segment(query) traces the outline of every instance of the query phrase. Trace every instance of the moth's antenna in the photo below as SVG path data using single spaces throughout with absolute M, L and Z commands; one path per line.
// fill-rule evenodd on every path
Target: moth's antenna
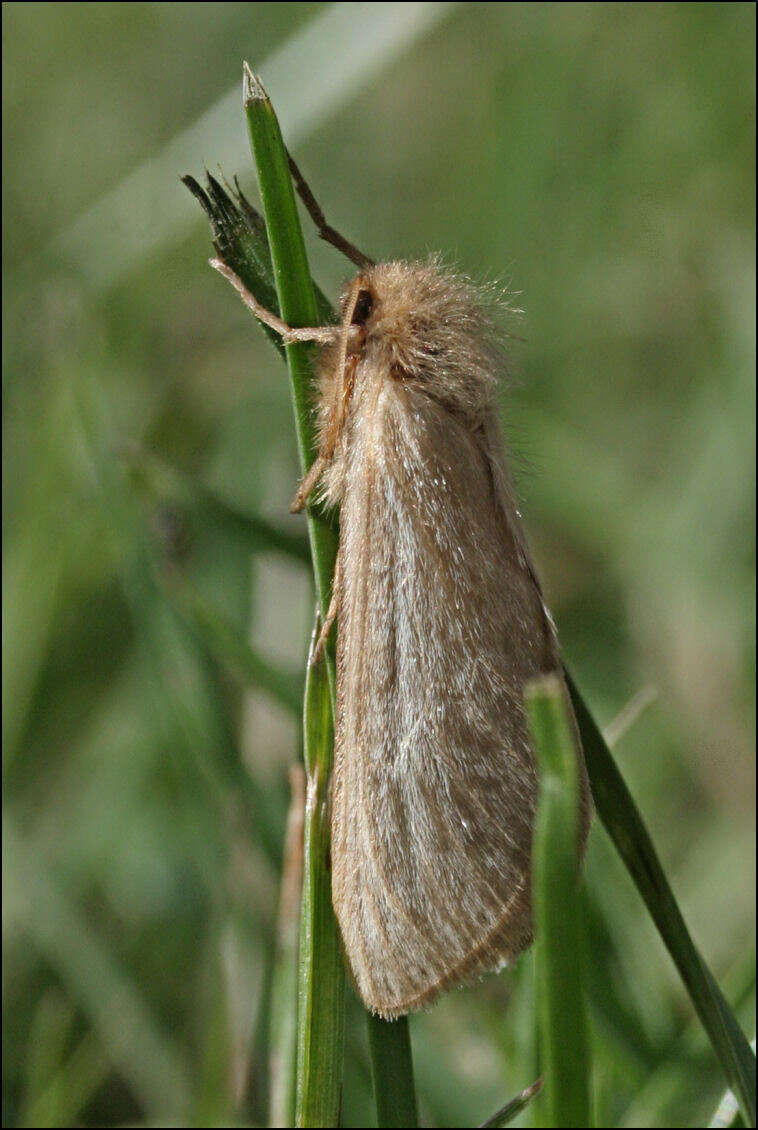
M 322 239 L 329 243 L 342 253 L 360 268 L 366 268 L 374 265 L 375 261 L 357 249 L 354 245 L 327 223 L 324 213 L 314 196 L 310 188 L 292 157 L 287 150 L 289 167 L 298 192 Z

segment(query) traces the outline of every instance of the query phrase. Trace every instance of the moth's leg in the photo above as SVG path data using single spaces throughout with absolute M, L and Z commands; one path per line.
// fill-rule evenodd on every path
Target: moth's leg
M 346 415 L 349 402 L 353 392 L 357 359 L 345 362 L 343 341 L 342 359 L 340 365 L 344 373 L 341 389 L 337 389 L 327 425 L 318 454 L 299 486 L 290 507 L 290 513 L 299 513 L 306 504 L 309 497 L 324 470 L 333 458 Z
M 288 153 L 289 168 L 298 192 L 322 239 L 329 243 L 342 253 L 360 268 L 366 268 L 374 265 L 375 261 L 358 250 L 354 245 L 327 223 L 325 216 L 308 185 L 290 154 Z
M 326 343 L 334 340 L 342 331 L 341 326 L 301 327 L 291 327 L 279 317 L 262 306 L 234 271 L 220 259 L 210 259 L 210 265 L 228 280 L 240 295 L 243 301 L 258 319 L 280 335 L 284 343 L 317 341 L 316 342 Z
M 318 637 L 309 657 L 309 665 L 313 665 L 318 662 L 322 655 L 332 626 L 337 616 L 341 586 L 341 569 L 340 558 L 338 554 L 335 565 L 330 602 L 326 617 Z
M 344 321 L 340 331 L 340 338 L 337 354 L 336 371 L 342 374 L 342 379 L 339 385 L 335 385 L 334 398 L 325 431 L 322 437 L 319 452 L 300 485 L 290 507 L 291 513 L 297 513 L 302 510 L 323 471 L 333 458 L 347 414 L 349 403 L 353 393 L 358 358 L 355 354 L 348 359 L 348 343 L 353 332 L 361 333 L 360 327 L 352 326 L 350 316 Z M 360 277 L 353 282 L 347 308 L 351 312 L 360 288 Z
M 302 511 L 321 474 L 329 461 L 322 449 L 318 454 L 299 486 L 290 506 L 290 512 L 294 514 Z
M 327 428 L 318 453 L 314 461 L 299 486 L 290 507 L 290 513 L 299 513 L 305 506 L 323 471 L 333 458 L 346 413 L 348 403 L 353 391 L 355 367 L 352 363 L 345 378 L 339 397 L 332 410 Z

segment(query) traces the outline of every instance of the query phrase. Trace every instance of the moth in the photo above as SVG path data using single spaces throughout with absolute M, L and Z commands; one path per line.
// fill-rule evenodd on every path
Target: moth
M 556 636 L 526 542 L 497 416 L 496 397 L 504 365 L 503 341 L 485 293 L 436 262 L 373 262 L 330 227 L 293 161 L 293 178 L 321 235 L 353 260 L 359 271 L 344 290 L 340 325 L 294 329 L 263 308 L 220 259 L 211 263 L 231 281 L 258 318 L 290 340 L 322 343 L 317 394 L 319 453 L 296 494 L 292 509 L 301 510 L 316 489 L 324 503 L 340 508 L 340 542 L 331 600 L 318 647 L 337 621 L 337 677 L 334 767 L 331 796 L 332 896 L 346 955 L 357 990 L 368 1008 L 388 1019 L 429 1006 L 442 992 L 514 960 L 531 941 L 531 845 L 539 783 L 524 707 L 524 685 L 537 674 L 562 671 Z M 591 809 L 585 766 L 579 753 L 580 851 L 586 839 Z

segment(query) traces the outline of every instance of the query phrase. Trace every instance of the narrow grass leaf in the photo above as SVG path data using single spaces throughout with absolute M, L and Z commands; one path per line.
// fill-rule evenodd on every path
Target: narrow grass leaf
M 367 1019 L 378 1127 L 402 1127 L 413 1128 L 418 1126 L 418 1114 L 414 1085 L 409 1027 L 407 1015 L 391 1022 L 367 1012 Z
M 725 1130 L 729 1128 L 744 1126 L 745 1124 L 740 1111 L 739 1104 L 731 1091 L 726 1091 L 709 1125 L 710 1128 L 718 1128 L 718 1130 Z M 754 1037 L 751 1047 L 755 1054 L 756 1041 Z
M 484 1122 L 480 1124 L 480 1128 L 503 1127 L 510 1124 L 528 1105 L 531 1101 L 540 1091 L 542 1087 L 542 1078 L 540 1077 Z
M 245 106 L 263 207 L 280 314 L 287 323 L 294 326 L 316 325 L 321 321 L 319 306 L 310 273 L 285 148 L 273 108 L 260 83 L 247 67 L 245 71 Z M 314 347 L 309 343 L 293 343 L 285 347 L 290 378 L 301 470 L 305 473 L 316 455 L 315 423 L 311 409 L 311 391 L 313 375 Z M 337 534 L 333 524 L 324 518 L 314 506 L 308 506 L 307 517 L 313 564 L 322 616 L 327 614 L 337 548 Z M 327 649 L 327 667 L 334 697 L 334 669 L 333 650 Z
M 721 1130 L 734 1127 L 744 1126 L 745 1124 L 740 1111 L 739 1104 L 731 1091 L 727 1091 L 721 1100 L 709 1124 L 709 1128 L 717 1128 Z M 756 1042 L 754 1038 L 752 1045 L 754 1052 Z
M 328 806 L 328 783 L 333 753 L 333 721 L 330 689 L 323 657 L 316 665 L 309 663 L 306 679 L 304 745 L 307 780 L 304 832 L 304 855 L 298 988 L 298 1034 L 295 1125 L 299 1127 L 333 1127 L 339 1125 L 344 1043 L 344 1014 L 345 975 L 338 927 L 332 905 L 329 854 L 330 832 Z
M 638 889 L 681 976 L 693 1005 L 707 1033 L 724 1072 L 728 1085 L 735 1095 L 747 1125 L 755 1126 L 756 1107 L 755 1056 L 731 1009 L 691 939 L 682 915 L 662 868 L 648 831 L 602 735 L 570 676 L 566 675 L 581 735 L 587 769 L 597 812 L 623 860 Z
M 545 1089 L 535 1109 L 543 1126 L 591 1126 L 590 1089 L 590 1064 L 583 983 L 584 943 L 581 903 L 578 894 L 578 788 L 576 751 L 563 688 L 558 678 L 552 675 L 533 680 L 525 689 L 529 722 L 539 767 L 539 796 L 533 847 L 533 892 L 535 923 L 538 1038 Z
M 305 793 L 305 775 L 301 764 L 290 769 L 291 800 L 287 823 L 281 881 L 270 1011 L 270 1100 L 269 1127 L 289 1127 L 295 1124 L 297 1033 L 297 1004 L 299 932 L 303 866 L 303 844 Z
M 617 1124 L 622 1127 L 634 1127 L 646 1122 L 652 1125 L 670 1124 L 680 1110 L 693 1109 L 700 1114 L 698 1121 L 705 1122 L 709 1106 L 715 1108 L 717 1095 L 723 1091 L 721 1067 L 713 1052 L 708 1036 L 694 1010 L 686 1022 L 666 1044 L 660 1047 L 655 1064 L 643 1075 L 641 1084 L 635 1088 L 632 1100 L 618 1118 Z M 743 1024 L 752 1022 L 755 1012 L 756 967 L 754 946 L 750 944 L 735 964 L 722 978 L 723 991 L 735 1014 Z M 692 1096 L 692 1077 L 699 1079 L 698 1096 Z
M 334 645 L 330 645 L 318 667 L 310 667 L 306 683 L 304 726 L 307 783 L 298 1008 L 298 1036 L 296 1126 L 333 1126 L 338 1124 L 343 1062 L 345 976 L 337 924 L 331 901 L 331 871 L 329 861 L 328 787 L 333 757 L 333 715 L 335 690 Z M 280 314 L 291 326 L 318 324 L 321 313 L 309 269 L 284 145 L 273 108 L 258 79 L 244 66 L 244 98 L 252 148 L 256 164 Z M 304 473 L 315 456 L 316 445 L 310 398 L 314 356 L 311 346 L 298 343 L 284 347 L 290 378 L 301 467 Z M 307 516 L 313 566 L 322 618 L 327 614 L 338 542 L 335 526 L 310 506 Z

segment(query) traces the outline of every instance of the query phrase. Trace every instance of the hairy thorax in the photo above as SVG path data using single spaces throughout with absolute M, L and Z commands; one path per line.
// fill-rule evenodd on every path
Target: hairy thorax
M 503 366 L 501 342 L 490 321 L 482 311 L 485 297 L 465 280 L 441 272 L 437 263 L 419 264 L 393 262 L 376 265 L 355 278 L 349 286 L 342 306 L 352 303 L 353 311 L 347 346 L 339 342 L 325 350 L 321 360 L 319 390 L 319 426 L 322 439 L 338 397 L 346 396 L 345 418 L 332 466 L 326 471 L 321 484 L 322 496 L 330 505 L 341 502 L 345 487 L 345 455 L 353 436 L 368 428 L 380 429 L 385 409 L 392 404 L 392 397 L 406 398 L 419 413 L 427 400 L 431 409 L 445 409 L 453 431 L 477 432 L 492 413 L 498 372 Z

